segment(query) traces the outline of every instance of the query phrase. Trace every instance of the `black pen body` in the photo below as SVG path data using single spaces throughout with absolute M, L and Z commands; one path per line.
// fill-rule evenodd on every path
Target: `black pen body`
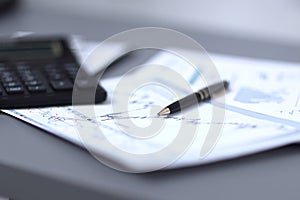
M 183 98 L 173 103 L 166 107 L 170 110 L 170 114 L 172 114 L 178 112 L 189 107 L 205 101 L 210 100 L 212 96 L 218 93 L 227 89 L 229 84 L 227 81 L 223 81 L 209 86 L 202 89 Z
M 171 114 L 178 112 L 191 106 L 193 106 L 197 104 L 202 101 L 203 101 L 199 93 L 193 93 L 169 105 L 167 108 L 169 108 Z

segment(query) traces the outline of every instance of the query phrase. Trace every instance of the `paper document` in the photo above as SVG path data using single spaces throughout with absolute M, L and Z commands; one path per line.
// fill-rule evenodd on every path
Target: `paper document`
M 96 118 L 92 116 L 86 116 L 81 113 L 74 112 L 74 108 L 69 106 L 65 107 L 61 107 L 34 109 L 29 109 L 7 110 L 5 112 L 26 121 L 50 132 L 60 137 L 64 138 L 82 146 L 82 142 L 76 130 L 81 121 L 84 120 L 84 125 L 91 129 L 96 130 L 91 134 L 85 136 L 85 142 L 92 145 L 101 154 L 105 157 L 112 159 L 116 162 L 125 162 L 120 164 L 127 166 L 128 170 L 137 168 L 137 163 L 130 163 L 130 160 L 125 160 L 117 154 L 112 155 L 109 149 L 104 149 L 105 145 L 101 143 L 103 139 L 94 127 L 99 125 L 109 141 L 120 149 L 127 152 L 144 154 L 158 151 L 172 142 L 182 123 L 188 126 L 195 126 L 199 127 L 196 137 L 187 152 L 169 167 L 175 167 L 195 165 L 243 155 L 271 148 L 290 143 L 299 138 L 295 128 L 290 126 L 265 120 L 258 119 L 230 111 L 226 111 L 226 117 L 225 122 L 211 121 L 211 116 L 206 114 L 211 112 L 212 105 L 206 104 L 199 106 L 200 112 L 199 118 L 191 119 L 183 119 L 179 115 L 168 118 L 158 117 L 149 113 L 152 104 L 159 104 L 166 105 L 174 99 L 164 99 L 156 90 L 148 89 L 141 92 L 134 97 L 130 103 L 131 108 L 129 112 L 130 119 L 141 126 L 146 125 L 154 120 L 163 121 L 165 124 L 164 131 L 155 137 L 146 140 L 134 139 L 126 134 L 117 127 L 121 126 L 126 129 L 126 123 L 122 123 L 123 120 L 128 119 L 123 112 L 113 113 L 110 104 L 95 106 Z M 223 130 L 213 150 L 208 156 L 203 159 L 199 157 L 202 145 L 210 126 L 219 123 L 224 125 Z M 140 168 L 146 171 L 155 168 L 154 163 L 141 163 Z M 103 87 L 108 88 L 110 83 L 103 82 Z M 116 125 L 114 119 L 118 119 L 118 125 Z
M 212 60 L 217 68 L 220 75 L 224 80 L 228 80 L 230 83 L 230 90 L 226 95 L 226 105 L 228 109 L 259 118 L 263 118 L 267 117 L 269 120 L 281 122 L 299 127 L 300 123 L 300 90 L 298 86 L 299 82 L 298 74 L 300 73 L 300 63 L 294 63 L 255 59 L 214 54 L 210 54 Z M 169 65 L 175 68 L 187 69 L 189 65 L 177 57 L 165 52 L 152 59 L 150 62 L 155 63 L 159 62 L 165 65 Z M 195 91 L 201 87 L 201 83 L 194 84 L 190 82 Z M 197 59 L 197 55 L 192 51 L 189 52 Z
M 299 127 L 298 125 L 300 121 L 300 101 L 299 103 L 300 94 L 299 83 L 300 63 L 293 63 L 269 61 L 261 61 L 253 59 L 233 58 L 231 57 L 219 56 L 214 59 L 220 72 L 225 77 L 230 78 L 232 89 L 235 92 L 230 92 L 226 97 L 226 101 L 228 105 L 228 108 L 235 107 L 251 111 L 269 116 L 271 120 L 284 122 Z M 241 70 L 241 68 L 246 69 L 248 70 Z
M 279 63 L 227 56 L 213 55 L 212 60 L 216 65 L 222 77 L 230 82 L 230 89 L 226 95 L 225 121 L 213 121 L 212 108 L 222 108 L 217 98 L 210 103 L 203 103 L 198 106 L 199 116 L 192 118 L 185 118 L 181 114 L 168 117 L 158 117 L 154 105 L 163 107 L 178 99 L 171 93 L 158 86 L 142 87 L 131 96 L 128 102 L 128 110 L 114 110 L 110 102 L 115 96 L 120 97 L 129 95 L 122 91 L 115 91 L 120 78 L 104 80 L 101 84 L 108 92 L 108 99 L 104 104 L 100 104 L 93 107 L 95 115 L 88 115 L 71 106 L 31 109 L 3 110 L 7 113 L 56 135 L 82 146 L 88 147 L 107 160 L 130 171 L 146 172 L 160 167 L 166 157 L 157 157 L 154 161 L 138 162 L 115 152 L 107 144 L 107 140 L 116 148 L 129 154 L 146 155 L 166 149 L 166 155 L 173 155 L 176 149 L 167 147 L 175 141 L 177 134 L 182 126 L 196 130 L 195 136 L 188 147 L 168 165 L 164 169 L 197 165 L 237 157 L 277 147 L 299 141 L 299 111 L 298 107 L 299 91 L 296 87 L 297 80 L 296 76 L 300 71 L 296 64 L 284 63 Z M 151 59 L 148 63 L 158 63 L 163 65 L 170 66 L 188 80 L 194 90 L 200 89 L 204 84 L 202 80 L 193 78 L 193 71 L 186 70 L 185 63 L 175 56 L 168 53 L 160 53 Z M 128 120 L 142 129 L 152 123 L 165 124 L 160 133 L 144 139 L 136 138 L 129 134 L 135 131 L 132 126 L 128 126 Z M 210 152 L 204 158 L 199 155 L 206 140 L 210 126 L 222 126 L 222 130 Z M 154 82 L 171 87 L 183 96 L 188 93 L 186 89 L 172 80 L 156 78 Z M 114 105 L 121 104 L 116 97 Z M 78 128 L 87 132 L 78 134 Z M 146 70 L 151 74 L 151 69 L 141 69 Z M 131 74 L 133 81 L 136 75 Z M 188 138 L 189 132 L 185 132 Z

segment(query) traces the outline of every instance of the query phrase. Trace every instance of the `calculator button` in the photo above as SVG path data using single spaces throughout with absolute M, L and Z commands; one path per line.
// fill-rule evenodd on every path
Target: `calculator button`
M 69 90 L 73 89 L 73 84 L 68 80 L 61 80 L 57 81 L 50 81 L 50 83 L 54 90 Z
M 34 80 L 32 81 L 27 81 L 23 83 L 27 86 L 35 86 L 40 85 L 43 83 L 39 80 Z
M 25 70 L 29 70 L 32 68 L 28 65 L 22 64 L 17 64 L 16 69 L 19 71 Z
M 49 76 L 49 79 L 54 80 L 60 80 L 65 78 L 65 75 L 60 73 L 51 73 L 47 76 Z
M 10 69 L 8 67 L 2 66 L 0 64 L 0 73 L 3 72 L 8 71 Z
M 64 63 L 63 66 L 65 69 L 71 69 L 78 68 L 78 65 L 75 63 Z
M 7 77 L 1 78 L 2 83 L 6 83 L 18 81 L 19 80 L 15 77 L 11 76 L 12 77 Z
M 36 81 L 37 79 L 37 77 L 35 76 L 29 75 L 25 75 L 21 77 L 24 82 L 32 81 Z
M 16 76 L 17 75 L 13 72 L 9 71 L 3 71 L 5 72 L 0 72 L 1 79 L 2 78 L 8 77 L 12 76 Z
M 30 75 L 34 75 L 35 73 L 31 70 L 21 70 L 23 71 L 19 71 L 20 76 L 25 76 L 25 75 L 29 76 Z
M 78 66 L 78 64 L 77 66 L 74 62 L 73 64 L 71 63 L 67 64 L 64 64 L 63 67 L 65 70 L 72 70 L 80 68 Z
M 56 66 L 55 64 L 48 64 L 43 67 L 45 71 L 50 70 L 57 67 Z
M 54 65 L 48 65 L 44 68 L 45 70 L 45 72 L 49 74 L 50 73 L 58 73 L 62 72 L 62 69 L 57 67 Z
M 77 73 L 77 72 L 79 68 L 75 65 L 68 65 L 64 66 L 64 69 L 69 73 Z
M 10 87 L 21 86 L 21 83 L 18 81 L 11 81 L 13 82 L 9 82 L 3 83 L 4 88 L 5 87 Z
M 15 86 L 17 87 L 5 87 L 6 92 L 9 94 L 20 94 L 24 93 L 24 89 L 20 86 Z
M 42 85 L 38 85 L 40 86 L 28 86 L 27 88 L 30 93 L 35 93 L 46 92 L 46 87 Z
M 78 71 L 79 68 L 76 66 L 67 66 L 69 67 L 64 67 L 64 69 L 68 72 Z
M 94 83 L 93 82 L 86 79 L 82 79 L 78 78 L 75 83 L 77 87 L 83 89 L 92 88 L 94 87 Z

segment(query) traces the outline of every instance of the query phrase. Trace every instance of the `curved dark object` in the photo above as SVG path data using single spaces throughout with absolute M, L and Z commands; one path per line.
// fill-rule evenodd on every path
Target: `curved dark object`
M 18 0 L 0 0 L 0 15 L 4 13 L 5 13 L 13 8 L 17 4 Z

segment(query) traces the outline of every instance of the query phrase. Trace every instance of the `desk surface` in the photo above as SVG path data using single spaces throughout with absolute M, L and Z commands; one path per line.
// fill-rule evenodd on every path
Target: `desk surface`
M 294 145 L 246 157 L 208 165 L 167 171 L 162 171 L 145 174 L 129 174 L 116 171 L 101 164 L 92 157 L 85 151 L 67 142 L 4 114 L 0 114 L 0 195 L 18 199 L 99 199 L 99 197 L 113 199 L 241 199 L 289 199 L 299 197 L 300 173 L 300 146 Z M 100 40 L 104 39 L 112 34 L 131 28 L 145 26 L 156 26 L 160 24 L 132 24 L 128 22 L 113 20 L 94 20 L 54 15 L 43 11 L 31 10 L 25 6 L 21 5 L 13 12 L 0 17 L 0 34 L 6 34 L 21 30 L 30 30 L 41 33 L 56 32 L 74 33 L 85 35 L 89 38 Z M 261 41 L 253 41 L 246 39 L 214 34 L 203 32 L 196 33 L 189 30 L 181 30 L 179 26 L 173 28 L 188 34 L 197 40 L 208 50 L 213 52 L 296 61 L 300 61 L 299 53 L 300 47 L 286 46 L 282 44 L 267 44 Z

